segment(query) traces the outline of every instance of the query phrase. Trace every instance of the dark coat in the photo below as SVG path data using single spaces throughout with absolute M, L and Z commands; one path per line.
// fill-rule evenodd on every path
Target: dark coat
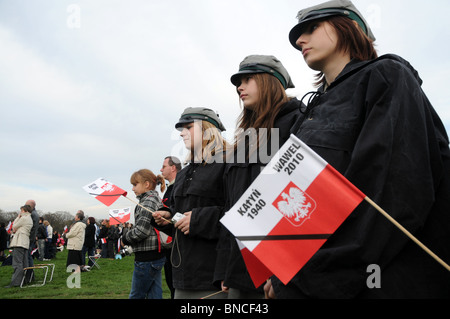
M 234 236 L 226 230 L 222 229 L 221 241 L 218 247 L 220 253 L 216 268 L 215 280 L 218 281 L 224 280 L 225 287 L 234 288 L 248 292 L 253 292 L 257 290 L 254 285 L 247 271 L 245 264 Z M 224 179 L 227 200 L 224 208 L 226 212 L 237 202 L 270 160 L 271 155 L 265 160 L 258 156 L 258 161 L 247 160 L 243 163 L 239 163 L 238 156 L 235 156 L 235 163 L 227 163 Z M 267 144 L 268 150 L 266 155 L 275 154 L 291 135 L 291 130 L 294 125 L 301 116 L 300 109 L 300 100 L 293 99 L 284 105 L 277 116 L 274 123 L 274 128 L 279 128 L 279 133 L 278 148 L 271 150 L 271 139 Z M 262 294 L 262 287 L 259 287 L 259 290 Z
M 168 185 L 166 190 L 162 198 L 162 202 L 164 206 L 163 210 L 164 209 L 166 209 L 170 210 L 172 192 L 173 190 L 173 185 L 175 184 L 172 184 Z
M 217 253 L 216 248 L 218 240 L 220 225 L 219 221 L 223 214 L 224 199 L 222 178 L 225 165 L 220 163 L 202 164 L 196 164 L 190 163 L 178 173 L 173 187 L 171 203 L 171 210 L 174 215 L 177 211 L 182 214 L 192 210 L 189 233 L 185 235 L 177 229 L 174 234 L 171 260 L 173 269 L 173 286 L 178 289 L 213 290 L 218 289 L 213 284 L 213 277 Z
M 8 248 L 7 247 L 8 234 L 5 228 L 6 227 L 0 227 L 0 250 L 4 250 Z
M 84 246 L 91 248 L 91 247 L 95 247 L 95 235 L 96 229 L 94 224 L 88 224 L 86 227 L 85 231 L 85 235 Z
M 38 227 L 37 230 L 37 234 L 36 232 L 37 239 L 46 239 L 48 237 L 47 233 L 46 228 L 42 222 Z
M 387 55 L 372 61 L 351 61 L 326 91 L 320 90 L 318 96 L 312 103 L 307 119 L 302 122 L 296 135 L 414 235 L 444 261 L 450 263 L 450 159 L 449 142 L 445 128 L 421 88 L 421 81 L 416 72 L 405 60 L 393 55 Z M 450 273 L 369 204 L 363 202 L 289 283 L 286 287 L 276 278 L 271 279 L 278 298 L 450 298 Z M 381 268 L 381 288 L 368 288 L 367 280 L 371 273 L 368 269 L 373 263 Z

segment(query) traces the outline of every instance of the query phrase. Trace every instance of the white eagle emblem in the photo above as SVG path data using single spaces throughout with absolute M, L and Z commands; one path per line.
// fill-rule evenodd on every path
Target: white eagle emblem
M 115 189 L 115 185 L 112 184 L 108 182 L 106 183 L 101 187 L 104 191 L 109 192 L 113 192 Z
M 315 203 L 313 199 L 299 188 L 295 184 L 291 182 L 281 193 L 278 197 L 273 204 L 283 215 L 286 218 L 296 227 L 300 226 L 309 218 L 311 214 L 315 209 Z

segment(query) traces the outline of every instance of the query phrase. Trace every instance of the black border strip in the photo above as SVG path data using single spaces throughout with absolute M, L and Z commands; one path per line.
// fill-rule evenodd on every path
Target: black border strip
M 236 237 L 238 240 L 243 241 L 266 241 L 270 240 L 274 241 L 281 240 L 324 240 L 328 239 L 331 235 L 332 234 L 298 234 L 296 235 L 277 235 L 255 236 L 240 236 Z

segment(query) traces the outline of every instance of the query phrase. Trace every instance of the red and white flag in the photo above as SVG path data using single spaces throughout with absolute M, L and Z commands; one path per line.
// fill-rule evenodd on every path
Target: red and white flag
M 9 221 L 9 222 L 6 228 L 6 230 L 9 234 L 11 231 L 13 226 L 13 222 Z
M 84 190 L 101 202 L 107 206 L 112 205 L 121 195 L 126 196 L 127 192 L 117 186 L 102 178 L 99 178 L 93 182 L 83 187 Z
M 243 244 L 237 238 L 236 240 L 239 248 L 245 263 L 248 272 L 256 288 L 260 287 L 273 273 Z
M 110 220 L 109 218 L 110 225 L 114 225 L 123 223 L 127 222 L 130 218 L 131 213 L 131 209 L 132 208 L 128 207 L 127 208 L 117 209 L 113 209 L 109 210 L 109 212 Z
M 309 260 L 352 212 L 364 199 L 365 195 L 325 161 L 295 136 L 291 135 L 290 139 L 283 146 L 239 200 L 225 215 L 221 220 L 222 224 L 266 267 L 286 285 L 293 277 Z M 261 268 L 252 270 L 264 274 L 267 278 L 271 275 Z

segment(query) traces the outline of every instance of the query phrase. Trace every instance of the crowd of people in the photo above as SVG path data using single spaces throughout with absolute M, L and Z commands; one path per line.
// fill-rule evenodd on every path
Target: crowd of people
M 94 262 L 89 257 L 116 259 L 117 254 L 122 254 L 119 239 L 124 231 L 133 225 L 127 223 L 116 225 L 110 225 L 108 219 L 102 220 L 101 227 L 97 225 L 94 217 L 90 217 L 84 220 L 84 212 L 80 209 L 76 214 L 74 220 L 70 225 L 65 227 L 61 234 L 51 226 L 50 222 L 39 216 L 35 208 L 36 204 L 35 200 L 28 200 L 24 206 L 20 207 L 20 212 L 15 220 L 10 222 L 7 226 L 3 222 L 0 226 L 0 260 L 3 265 L 12 265 L 14 270 L 13 276 L 9 287 L 17 287 L 21 285 L 25 268 L 34 266 L 34 259 L 40 262 L 52 261 L 58 251 L 68 250 L 67 265 L 78 265 L 78 271 L 89 271 Z M 30 276 L 26 274 L 28 283 L 33 279 L 33 271 L 29 270 Z M 9 256 L 5 255 L 6 250 L 12 251 Z
M 444 260 L 450 261 L 450 153 L 448 136 L 442 123 L 421 88 L 422 81 L 410 64 L 400 57 L 390 54 L 379 57 L 374 47 L 375 38 L 367 22 L 351 1 L 333 0 L 299 11 L 298 22 L 288 35 L 292 46 L 301 53 L 307 65 L 318 72 L 316 85 L 319 89 L 300 100 L 287 96 L 286 89 L 295 87 L 287 70 L 276 57 L 269 55 L 246 56 L 230 79 L 243 105 L 233 142 L 227 142 L 221 134 L 226 130 L 217 113 L 209 108 L 186 108 L 175 125 L 189 153 L 183 168 L 179 159 L 169 156 L 165 158 L 160 176 L 145 168 L 130 175 L 130 181 L 139 203 L 134 210 L 135 225 L 123 229 L 119 242 L 115 229 L 103 221 L 103 237 L 115 239 L 102 244 L 102 257 L 111 258 L 122 245 L 131 247 L 135 259 L 130 298 L 162 298 L 161 272 L 164 268 L 172 299 L 187 299 L 208 297 L 224 299 L 299 298 L 450 298 L 450 273 L 405 236 L 371 206 L 365 203 L 361 204 L 287 285 L 273 275 L 263 286 L 255 287 L 248 271 L 238 243 L 232 234 L 219 221 L 241 197 L 281 145 L 293 134 L 297 136 L 364 193 L 380 205 Z M 84 237 L 91 223 L 84 224 L 81 210 L 66 235 L 69 252 L 68 262 L 81 264 Z M 375 288 L 367 286 L 367 265 L 376 264 L 381 268 L 382 286 Z M 32 227 L 33 209 L 25 208 L 18 218 L 27 232 Z M 16 258 L 18 264 L 26 264 L 26 253 L 29 243 L 24 239 Z M 164 196 L 160 197 L 156 189 L 158 185 Z M 162 234 L 172 239 L 169 245 Z

